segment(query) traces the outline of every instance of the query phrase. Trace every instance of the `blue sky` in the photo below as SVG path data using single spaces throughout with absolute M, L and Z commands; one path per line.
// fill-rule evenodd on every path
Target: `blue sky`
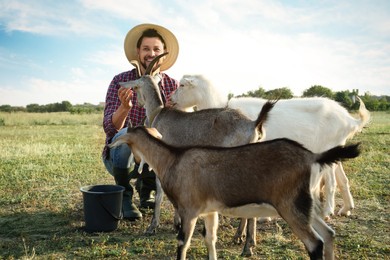
M 179 58 L 174 66 L 165 73 L 179 80 L 185 74 L 204 74 L 224 94 L 232 93 L 236 95 L 262 87 L 267 90 L 288 86 L 297 96 L 313 85 L 322 85 L 335 91 L 359 89 L 360 95 L 369 92 L 374 95 L 390 95 L 390 0 L 325 1 L 225 0 L 209 1 L 169 0 L 165 1 L 149 0 L 138 1 L 118 0 L 77 0 L 61 1 L 39 0 L 0 0 L 0 105 L 25 106 L 32 103 L 45 104 L 67 100 L 74 104 L 90 103 L 97 104 L 104 101 L 107 88 L 114 75 L 132 68 L 125 57 L 123 49 L 124 38 L 129 29 L 140 23 L 157 23 L 170 29 L 178 38 L 180 46 Z

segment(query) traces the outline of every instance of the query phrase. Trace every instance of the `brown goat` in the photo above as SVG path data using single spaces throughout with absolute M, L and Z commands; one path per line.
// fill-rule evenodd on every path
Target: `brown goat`
M 277 139 L 269 141 L 228 148 L 214 147 L 193 147 L 181 148 L 170 146 L 159 139 L 155 138 L 142 127 L 129 128 L 128 133 L 117 139 L 111 146 L 115 146 L 127 143 L 133 152 L 136 162 L 145 161 L 154 169 L 165 193 L 177 211 L 181 219 L 181 226 L 178 237 L 177 259 L 186 259 L 186 255 L 198 216 L 204 217 L 205 226 L 205 241 L 210 259 L 217 259 L 215 245 L 217 238 L 216 233 L 218 225 L 218 213 L 233 217 L 242 217 L 246 218 L 280 216 L 288 223 L 294 233 L 304 244 L 311 259 L 334 259 L 333 246 L 334 232 L 324 221 L 316 209 L 319 203 L 319 194 L 315 192 L 320 182 L 320 173 L 321 167 L 343 159 L 352 158 L 359 156 L 358 144 L 343 147 L 338 146 L 322 153 L 316 154 L 306 149 L 297 142 L 287 139 Z M 243 168 L 242 162 L 246 162 Z

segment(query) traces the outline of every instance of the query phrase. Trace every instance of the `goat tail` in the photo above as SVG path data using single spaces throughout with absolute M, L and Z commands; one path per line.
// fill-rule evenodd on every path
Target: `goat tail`
M 355 143 L 357 144 L 353 144 L 344 146 L 338 146 L 333 148 L 318 155 L 316 162 L 320 164 L 321 166 L 325 165 L 329 165 L 338 161 L 341 161 L 347 159 L 355 158 L 360 155 L 360 151 L 359 147 L 360 143 Z
M 360 122 L 359 126 L 359 130 L 357 131 L 361 131 L 366 124 L 369 123 L 370 119 L 370 113 L 367 109 L 363 101 L 360 97 L 356 96 L 356 97 L 359 101 L 360 105 L 359 106 L 359 110 L 358 110 Z
M 262 127 L 268 117 L 268 114 L 272 109 L 276 103 L 277 103 L 278 99 L 276 100 L 269 100 L 265 103 L 260 112 L 257 119 L 256 120 L 256 127 L 261 134 L 263 134 L 263 130 Z

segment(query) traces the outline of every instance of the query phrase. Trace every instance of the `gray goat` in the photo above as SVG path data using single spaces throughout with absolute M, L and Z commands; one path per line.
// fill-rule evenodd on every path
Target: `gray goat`
M 154 169 L 161 182 L 163 190 L 177 211 L 181 219 L 181 225 L 178 236 L 177 259 L 186 259 L 186 255 L 195 226 L 198 217 L 203 217 L 205 226 L 204 235 L 208 253 L 209 259 L 217 259 L 215 244 L 217 239 L 218 213 L 233 217 L 242 217 L 246 218 L 280 216 L 288 223 L 294 233 L 304 244 L 311 259 L 334 259 L 333 244 L 335 233 L 325 222 L 318 212 L 320 207 L 318 187 L 320 183 L 322 167 L 343 159 L 359 156 L 358 144 L 343 147 L 338 146 L 322 153 L 315 154 L 305 148 L 297 142 L 287 139 L 277 139 L 269 141 L 228 148 L 199 146 L 183 148 L 173 147 L 156 138 L 151 135 L 155 129 L 148 130 L 143 127 L 129 128 L 128 133 L 117 139 L 111 146 L 127 143 L 132 150 L 136 162 L 145 161 Z
M 158 86 L 153 77 L 149 74 L 155 62 L 165 54 L 162 54 L 154 59 L 147 68 L 145 75 L 137 80 L 126 82 L 121 82 L 120 85 L 128 88 L 132 88 L 136 93 L 139 106 L 144 106 L 146 110 L 148 125 L 157 129 L 162 135 L 163 140 L 171 145 L 178 146 L 208 145 L 226 147 L 231 147 L 255 142 L 259 140 L 259 134 L 263 132 L 262 125 L 266 119 L 267 114 L 272 108 L 275 102 L 268 102 L 260 112 L 256 120 L 253 121 L 237 110 L 228 108 L 221 108 L 207 109 L 192 113 L 188 113 L 164 106 Z M 156 202 L 153 217 L 150 225 L 146 231 L 149 234 L 153 233 L 159 224 L 161 205 L 163 194 L 159 181 L 157 178 Z M 256 242 L 252 239 L 246 241 L 242 255 L 251 255 L 252 248 Z M 253 229 L 249 231 L 250 238 L 255 237 L 255 230 L 254 219 L 247 225 Z M 175 219 L 175 226 L 179 225 L 177 216 Z

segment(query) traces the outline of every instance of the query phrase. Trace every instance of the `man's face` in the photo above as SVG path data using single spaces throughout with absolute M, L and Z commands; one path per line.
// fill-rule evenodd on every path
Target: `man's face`
M 140 46 L 140 48 L 137 48 L 138 55 L 139 59 L 140 62 L 143 67 L 143 71 L 144 71 L 153 59 L 157 56 L 164 53 L 164 48 L 163 44 L 159 38 L 155 37 L 150 38 L 148 37 L 144 37 Z M 164 57 L 160 59 L 160 61 L 155 64 L 152 70 L 153 71 L 157 69 L 161 64 L 164 58 Z

